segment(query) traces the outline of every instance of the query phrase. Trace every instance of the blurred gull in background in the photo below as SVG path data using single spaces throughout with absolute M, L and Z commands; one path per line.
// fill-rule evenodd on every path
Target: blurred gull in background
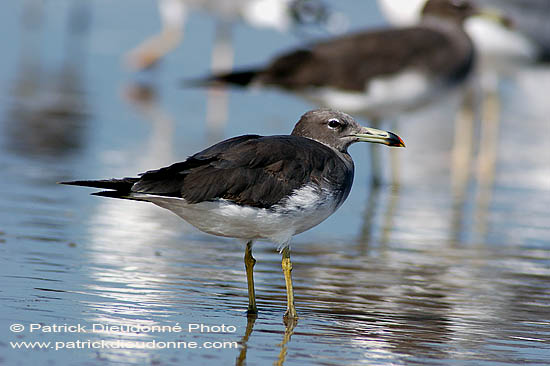
M 218 18 L 217 37 L 230 38 L 230 24 L 240 19 L 256 28 L 271 28 L 283 32 L 289 31 L 295 25 L 322 24 L 337 26 L 339 15 L 329 13 L 325 5 L 319 0 L 233 0 L 229 1 L 209 0 L 158 0 L 157 4 L 162 25 L 162 29 L 160 33 L 149 38 L 127 54 L 127 64 L 134 69 L 138 70 L 150 67 L 179 45 L 183 38 L 185 22 L 190 13 L 197 10 L 209 12 Z

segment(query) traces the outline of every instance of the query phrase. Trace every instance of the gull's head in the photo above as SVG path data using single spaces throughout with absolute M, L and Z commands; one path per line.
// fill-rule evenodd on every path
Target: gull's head
M 368 127 L 362 126 L 356 122 L 354 118 L 345 113 L 330 109 L 317 109 L 305 113 L 300 119 L 292 132 L 292 135 L 306 137 L 312 139 L 329 146 L 341 152 L 346 152 L 348 147 L 352 144 L 358 142 L 366 142 L 377 143 L 397 147 L 404 147 L 405 145 L 402 139 L 398 136 L 390 132 Z

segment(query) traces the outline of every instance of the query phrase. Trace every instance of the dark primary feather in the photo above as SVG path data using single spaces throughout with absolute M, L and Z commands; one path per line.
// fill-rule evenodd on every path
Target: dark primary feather
M 258 74 L 258 70 L 246 70 L 239 72 L 230 72 L 216 75 L 204 78 L 186 80 L 181 84 L 186 87 L 203 87 L 218 84 L 220 83 L 225 84 L 230 84 L 242 86 L 246 86 L 250 84 Z
M 60 184 L 71 185 L 83 186 L 96 188 L 116 190 L 117 192 L 128 194 L 132 188 L 133 184 L 137 182 L 140 178 L 123 178 L 119 179 L 93 180 L 88 180 L 70 181 L 60 182 Z
M 334 158 L 335 151 L 322 144 L 307 138 L 295 136 L 268 136 L 246 135 L 224 141 L 192 156 L 184 162 L 174 164 L 168 167 L 144 173 L 132 188 L 133 192 L 182 197 L 191 203 L 196 203 L 221 198 L 240 204 L 266 208 L 278 203 L 285 197 L 311 180 L 321 183 L 324 175 L 335 186 L 342 187 L 353 179 L 353 172 L 347 171 L 345 164 L 340 158 Z M 350 192 L 348 188 L 338 193 L 345 196 Z M 340 182 L 336 180 L 338 176 L 343 177 Z

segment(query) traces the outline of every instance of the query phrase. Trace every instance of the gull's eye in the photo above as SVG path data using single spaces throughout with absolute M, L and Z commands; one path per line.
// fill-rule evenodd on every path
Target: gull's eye
M 342 124 L 339 119 L 333 118 L 328 121 L 328 127 L 332 129 L 337 129 L 341 127 L 342 125 Z

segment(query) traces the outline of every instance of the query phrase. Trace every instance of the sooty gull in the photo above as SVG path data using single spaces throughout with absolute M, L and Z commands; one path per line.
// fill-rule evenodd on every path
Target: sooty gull
M 356 142 L 368 142 L 384 144 L 389 146 L 404 147 L 403 141 L 393 133 L 361 126 L 350 115 L 329 109 L 319 109 L 304 113 L 290 135 L 265 136 L 245 135 L 227 139 L 191 156 L 187 160 L 156 170 L 146 172 L 137 177 L 130 177 L 119 179 L 72 181 L 61 183 L 107 189 L 93 195 L 150 202 L 173 212 L 200 230 L 209 234 L 240 239 L 247 243 L 244 258 L 248 285 L 249 313 L 257 313 L 253 279 L 253 268 L 255 261 L 252 255 L 252 245 L 255 240 L 261 239 L 275 242 L 282 255 L 282 264 L 287 290 L 287 317 L 296 318 L 291 278 L 290 241 L 292 236 L 303 232 L 319 224 L 333 213 L 346 199 L 351 189 L 354 172 L 354 164 L 347 150 L 350 145 Z
M 397 28 L 370 29 L 320 41 L 280 54 L 264 66 L 238 69 L 231 72 L 217 74 L 189 83 L 197 85 L 231 84 L 242 86 L 275 86 L 296 93 L 321 106 L 333 108 L 352 114 L 368 118 L 374 123 L 388 117 L 394 117 L 406 111 L 411 110 L 434 100 L 445 91 L 452 89 L 467 79 L 473 69 L 475 54 L 473 44 L 463 28 L 463 22 L 469 17 L 485 13 L 467 1 L 451 0 L 429 0 L 423 8 L 421 21 L 417 25 Z

